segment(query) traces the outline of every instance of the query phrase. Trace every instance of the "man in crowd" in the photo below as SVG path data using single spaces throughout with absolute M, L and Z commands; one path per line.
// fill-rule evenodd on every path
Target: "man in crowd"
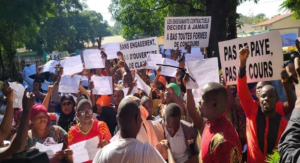
M 121 138 L 111 143 L 98 151 L 94 159 L 93 163 L 100 163 L 123 162 L 130 162 L 157 163 L 161 163 L 165 162 L 161 155 L 147 142 L 143 143 L 137 140 L 136 137 L 141 127 L 141 115 L 139 107 L 137 103 L 133 99 L 129 98 L 124 98 L 121 102 L 118 108 L 117 116 L 117 120 L 120 128 L 120 136 Z
M 202 134 L 201 147 L 201 151 L 199 154 L 199 162 L 205 162 L 203 163 L 214 162 L 220 162 L 224 163 L 235 162 L 241 162 L 242 156 L 242 151 L 241 142 L 239 141 L 239 137 L 231 123 L 227 120 L 225 111 L 228 101 L 227 92 L 225 88 L 221 84 L 217 83 L 210 82 L 203 87 L 202 92 L 202 98 L 200 102 L 201 108 L 200 106 L 201 116 L 197 113 L 193 95 L 191 89 L 187 89 L 187 106 L 188 112 L 193 121 L 194 125 Z M 185 85 L 189 82 L 190 78 L 186 75 L 183 81 Z M 203 124 L 205 123 L 204 118 L 208 120 L 203 131 Z
M 246 70 L 246 63 L 249 53 L 247 46 L 241 50 L 239 54 L 240 62 L 240 67 L 238 77 L 238 83 L 237 85 L 239 97 L 242 107 L 247 118 L 246 126 L 247 138 L 248 151 L 247 156 L 247 163 L 265 162 L 267 155 L 272 153 L 273 149 L 277 148 L 277 145 L 282 134 L 288 122 L 281 116 L 283 116 L 289 113 L 294 106 L 293 100 L 288 91 L 287 96 L 288 102 L 284 103 L 282 102 L 278 102 L 276 91 L 274 87 L 265 82 L 260 82 L 257 84 L 257 88 L 256 92 L 259 103 L 252 99 L 250 92 L 247 87 Z M 289 79 L 287 75 L 282 75 L 282 81 L 285 88 L 290 87 Z
M 177 163 L 198 162 L 198 152 L 199 154 L 198 148 L 196 143 L 197 134 L 198 134 L 196 129 L 195 129 L 193 125 L 188 122 L 181 120 L 181 113 L 180 108 L 176 103 L 172 103 L 168 105 L 167 106 L 165 112 L 165 113 L 162 124 L 164 129 L 164 134 L 165 138 L 169 143 L 172 153 L 173 156 L 176 162 Z

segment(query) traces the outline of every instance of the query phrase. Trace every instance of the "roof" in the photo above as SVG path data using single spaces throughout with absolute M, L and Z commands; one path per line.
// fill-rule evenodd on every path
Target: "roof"
M 289 14 L 280 15 L 265 21 L 255 25 L 254 27 L 257 26 L 267 25 L 272 24 L 283 19 L 288 17 L 292 15 L 294 13 L 287 13 Z

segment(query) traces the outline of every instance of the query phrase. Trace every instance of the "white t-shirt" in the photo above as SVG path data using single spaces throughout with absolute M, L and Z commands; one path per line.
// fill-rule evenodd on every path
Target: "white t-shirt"
M 158 151 L 147 142 L 143 143 L 136 139 L 132 138 L 121 138 L 109 144 L 97 152 L 97 153 L 94 159 L 93 163 L 125 163 L 165 163 L 165 161 Z

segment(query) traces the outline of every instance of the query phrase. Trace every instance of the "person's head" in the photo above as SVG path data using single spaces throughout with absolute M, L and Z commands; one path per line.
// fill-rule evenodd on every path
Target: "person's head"
M 17 78 L 18 82 L 22 84 L 23 83 L 23 79 L 22 72 L 20 70 L 17 75 Z
M 62 96 L 60 104 L 61 108 L 61 112 L 66 115 L 68 115 L 72 113 L 73 112 L 74 112 L 75 103 L 74 98 L 70 95 L 65 95 L 63 96 Z
M 141 101 L 141 105 L 148 111 L 149 115 L 152 115 L 153 104 L 151 99 L 149 97 L 145 96 L 143 97 L 142 97 Z
M 86 99 L 83 99 L 79 101 L 76 107 L 76 115 L 78 119 L 81 124 L 89 124 L 92 120 L 92 116 L 93 112 L 92 105 L 90 101 Z
M 157 82 L 156 86 L 157 88 L 158 89 L 162 91 L 164 91 L 166 86 L 166 79 L 162 76 L 160 76 L 158 81 Z
M 180 89 L 178 85 L 174 83 L 170 83 L 167 88 L 166 95 L 166 104 L 169 104 L 175 102 L 173 96 L 170 95 L 172 94 L 176 94 L 176 96 L 180 97 L 181 93 Z
M 50 73 L 51 82 L 52 81 L 56 81 L 57 79 L 57 75 L 54 73 Z
M 263 113 L 268 114 L 270 114 L 274 112 L 276 108 L 276 104 L 278 100 L 278 99 L 275 88 L 271 85 L 266 85 L 261 89 L 259 101 L 260 101 L 261 108 Z
M 39 79 L 35 79 L 33 83 L 33 89 L 36 90 L 40 90 L 41 88 L 41 81 Z
M 115 106 L 117 107 L 120 103 L 121 101 L 124 97 L 124 93 L 123 89 L 119 87 L 115 87 L 113 93 L 113 101 Z
M 164 119 L 164 124 L 166 128 L 166 129 L 172 138 L 175 134 L 176 134 L 180 126 L 180 122 L 181 114 L 180 107 L 175 103 L 170 103 L 172 104 L 168 104 L 165 110 Z
M 258 82 L 256 86 L 256 96 L 259 100 L 260 96 L 260 94 L 262 87 L 264 87 L 266 85 L 270 85 L 270 83 L 266 81 L 261 81 L 263 82 Z
M 41 104 L 36 104 L 32 107 L 31 116 L 30 114 L 30 119 L 33 125 L 34 129 L 43 130 L 45 130 L 49 122 L 49 117 L 47 113 L 47 110 L 45 106 Z
M 119 81 L 122 80 L 122 76 L 121 69 L 118 69 L 113 75 L 113 80 L 115 84 L 118 84 Z
M 185 43 L 185 50 L 188 52 L 186 53 L 191 53 L 191 46 L 189 44 Z
M 131 83 L 133 82 L 132 75 L 129 73 L 125 73 L 123 76 L 123 86 L 126 88 L 130 87 Z
M 179 61 L 179 67 L 183 69 L 185 68 L 185 59 L 183 58 L 182 57 Z
M 225 111 L 228 100 L 227 92 L 224 86 L 218 83 L 212 82 L 210 82 L 203 87 L 202 92 L 202 98 L 200 103 L 201 107 L 200 106 L 201 115 L 209 120 L 211 120 L 215 118 L 221 114 Z
M 142 122 L 140 110 L 138 104 L 131 98 L 126 98 L 121 101 L 117 111 L 117 119 L 120 130 L 121 133 L 120 133 L 123 138 L 136 138 L 137 134 L 138 134 L 141 127 L 141 124 Z

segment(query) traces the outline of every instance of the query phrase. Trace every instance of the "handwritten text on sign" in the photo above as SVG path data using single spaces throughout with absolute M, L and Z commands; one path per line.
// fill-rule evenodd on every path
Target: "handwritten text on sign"
M 229 41 L 219 42 L 219 50 L 222 67 L 223 74 L 228 85 L 236 84 L 237 82 L 239 63 L 239 50 L 243 48 L 244 46 L 248 46 L 249 54 L 246 67 L 248 83 L 263 81 L 277 80 L 280 79 L 280 74 L 282 67 L 283 63 L 282 50 L 282 41 L 280 33 L 277 31 L 273 31 L 266 33 L 248 37 L 235 39 Z
M 73 159 L 74 163 L 81 163 L 86 161 L 93 160 L 98 150 L 97 146 L 99 143 L 99 137 L 97 136 L 95 137 L 85 141 L 82 141 L 80 142 L 69 146 L 72 151 L 73 149 Z
M 146 61 L 148 54 L 159 54 L 159 50 L 157 41 L 157 37 L 152 37 L 150 38 L 142 39 L 120 43 L 120 51 L 123 53 L 125 61 L 128 66 L 130 70 L 138 69 L 142 69 L 143 67 L 142 65 L 144 61 Z
M 210 33 L 211 21 L 211 17 L 168 17 L 166 18 L 165 19 L 165 35 L 164 48 L 167 49 L 173 49 L 177 47 L 177 46 L 181 47 L 185 47 L 186 43 L 192 46 L 193 47 L 208 47 Z

